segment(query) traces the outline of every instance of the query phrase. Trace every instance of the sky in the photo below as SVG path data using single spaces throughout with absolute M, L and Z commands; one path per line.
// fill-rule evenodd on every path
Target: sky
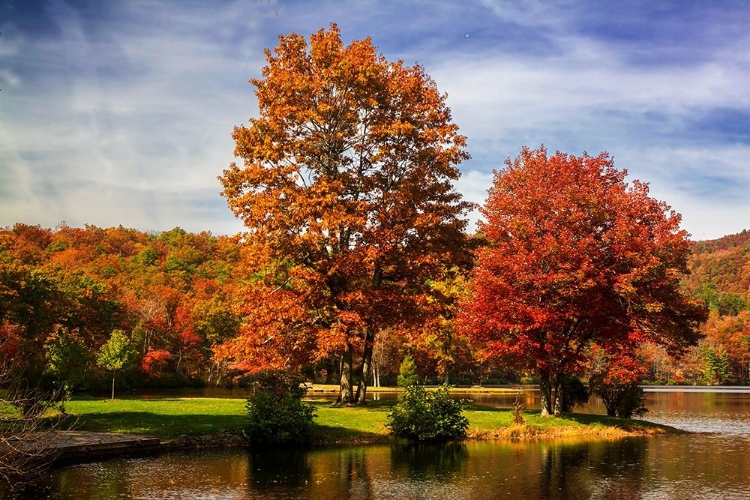
M 250 79 L 260 77 L 265 49 L 277 46 L 279 36 L 293 32 L 307 36 L 336 22 L 346 43 L 369 36 L 387 60 L 421 64 L 447 98 L 455 122 L 468 140 L 469 160 L 461 164 L 462 176 L 455 187 L 467 200 L 482 204 L 495 171 L 526 146 L 573 154 L 609 152 L 618 168 L 649 184 L 652 196 L 665 202 L 684 217 L 682 225 L 696 240 L 711 239 L 750 228 L 750 1 L 514 1 L 480 0 L 449 1 L 427 0 L 290 1 L 276 0 L 198 1 L 0 0 L 0 228 L 19 222 L 47 227 L 120 226 L 155 232 L 180 227 L 189 231 L 231 235 L 243 229 L 226 205 L 217 176 L 234 160 L 231 131 L 259 114 Z

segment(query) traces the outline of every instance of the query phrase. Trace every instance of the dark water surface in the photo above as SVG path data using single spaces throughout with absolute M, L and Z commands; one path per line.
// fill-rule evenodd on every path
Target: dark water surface
M 35 492 L 29 492 L 30 498 L 88 499 L 130 498 L 235 499 L 493 499 L 497 498 L 534 499 L 750 499 L 750 392 L 740 390 L 725 392 L 647 392 L 648 420 L 673 425 L 699 434 L 600 441 L 563 441 L 524 443 L 475 442 L 438 446 L 405 446 L 326 447 L 308 450 L 227 450 L 168 454 L 150 458 L 112 460 L 57 469 Z M 516 396 L 488 396 L 480 398 L 473 395 L 474 401 L 506 407 Z M 538 395 L 530 391 L 522 395 L 526 405 L 532 408 Z M 595 402 L 587 411 L 602 412 Z

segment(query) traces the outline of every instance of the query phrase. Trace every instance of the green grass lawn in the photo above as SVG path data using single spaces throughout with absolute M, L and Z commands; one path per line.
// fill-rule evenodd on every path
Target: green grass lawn
M 102 399 L 74 398 L 65 405 L 67 412 L 77 420 L 76 429 L 87 431 L 148 434 L 165 439 L 169 439 L 184 435 L 206 435 L 226 431 L 239 431 L 246 424 L 245 399 L 199 398 L 180 398 L 148 399 L 142 398 Z
M 76 397 L 66 405 L 67 412 L 77 420 L 76 429 L 86 431 L 146 434 L 165 439 L 172 439 L 182 435 L 193 436 L 215 434 L 223 431 L 238 432 L 246 425 L 245 399 L 199 398 L 125 398 L 113 400 Z M 521 428 L 512 425 L 513 416 L 510 411 L 472 404 L 465 413 L 470 422 L 469 436 L 480 439 L 507 438 L 561 437 L 622 435 L 627 432 L 648 433 L 666 432 L 670 429 L 645 422 L 611 418 L 596 415 L 570 414 L 560 418 L 540 416 L 539 411 L 527 411 L 523 414 L 526 425 Z M 385 426 L 387 414 L 394 401 L 373 401 L 364 407 L 330 407 L 330 401 L 312 401 L 317 413 L 312 432 L 313 441 L 335 443 L 379 442 L 388 440 L 388 430 Z

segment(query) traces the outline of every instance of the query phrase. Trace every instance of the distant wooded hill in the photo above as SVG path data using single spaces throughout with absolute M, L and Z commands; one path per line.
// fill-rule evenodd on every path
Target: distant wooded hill
M 647 380 L 658 383 L 719 384 L 747 384 L 750 380 L 750 231 L 745 231 L 717 239 L 696 242 L 688 263 L 691 274 L 684 278 L 685 285 L 690 294 L 705 301 L 710 310 L 708 321 L 700 328 L 704 336 L 699 344 L 677 359 L 655 346 L 647 346 L 642 349 L 641 362 L 648 367 Z
M 713 240 L 699 241 L 695 243 L 689 263 L 691 274 L 685 278 L 687 287 L 693 295 L 704 299 L 711 310 L 716 311 L 723 315 L 736 315 L 741 311 L 750 307 L 750 230 L 745 230 L 740 233 L 726 236 Z

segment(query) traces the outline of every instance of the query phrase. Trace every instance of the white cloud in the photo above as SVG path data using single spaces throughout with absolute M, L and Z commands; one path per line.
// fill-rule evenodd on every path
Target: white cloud
M 216 177 L 233 160 L 231 130 L 258 111 L 248 78 L 260 75 L 264 47 L 274 47 L 277 34 L 295 31 L 305 36 L 335 20 L 347 39 L 371 35 L 389 59 L 404 58 L 408 65 L 418 59 L 449 97 L 448 103 L 474 157 L 462 166 L 464 175 L 456 186 L 470 202 L 483 203 L 492 178 L 491 168 L 502 168 L 504 158 L 516 156 L 523 144 L 536 148 L 539 144 L 576 154 L 606 150 L 615 155 L 616 166 L 651 184 L 654 196 L 667 201 L 685 215 L 685 226 L 697 237 L 750 228 L 750 211 L 739 190 L 750 182 L 745 165 L 749 146 L 685 133 L 696 119 L 712 109 L 750 110 L 750 37 L 746 34 L 707 48 L 701 60 L 669 60 L 656 64 L 637 64 L 640 47 L 585 35 L 575 29 L 583 13 L 574 3 L 484 1 L 462 5 L 435 3 L 382 5 L 378 2 L 299 4 L 292 8 L 282 3 L 239 1 L 221 4 L 144 2 L 109 3 L 100 18 L 89 18 L 59 1 L 46 13 L 57 23 L 61 36 L 30 36 L 11 22 L 4 27 L 0 55 L 8 63 L 0 71 L 0 135 L 0 178 L 13 189 L 0 189 L 0 226 L 20 221 L 54 226 L 63 219 L 70 224 L 124 225 L 157 230 L 178 226 L 189 230 L 236 231 L 242 228 L 225 206 Z M 518 26 L 529 36 L 529 51 L 516 39 L 508 51 L 503 29 Z
M 3 127 L 4 141 L 8 146 L 2 157 L 9 179 L 16 187 L 14 196 L 3 194 L 2 225 L 22 221 L 53 226 L 65 219 L 69 224 L 130 225 L 143 229 L 166 229 L 178 225 L 190 230 L 237 231 L 240 227 L 225 207 L 226 218 L 215 212 L 225 202 L 219 197 L 220 185 L 216 178 L 232 159 L 233 144 L 230 135 L 233 126 L 245 122 L 255 107 L 247 66 L 260 70 L 263 46 L 256 46 L 252 60 L 244 54 L 189 31 L 199 25 L 210 32 L 212 26 L 230 20 L 220 17 L 181 17 L 188 24 L 183 35 L 162 31 L 156 23 L 142 28 L 139 36 L 126 36 L 134 27 L 124 24 L 111 26 L 108 42 L 93 42 L 75 11 L 59 3 L 56 15 L 63 32 L 61 41 L 29 40 L 24 52 L 31 60 L 27 64 L 43 66 L 51 77 L 29 85 L 14 95 L 13 127 Z M 247 53 L 247 43 L 258 37 L 252 34 L 238 41 Z M 67 67 L 64 61 L 75 62 L 75 68 Z M 112 62 L 113 53 L 119 54 L 117 61 Z
M 493 175 L 492 173 L 470 170 L 463 173 L 459 180 L 455 183 L 457 191 L 463 194 L 464 200 L 474 203 L 476 207 L 469 215 L 469 223 L 468 232 L 473 233 L 477 227 L 476 222 L 482 217 L 477 209 L 486 202 L 489 187 L 492 185 Z
M 666 201 L 672 208 L 683 216 L 682 227 L 689 231 L 695 239 L 710 239 L 739 232 L 750 227 L 750 171 L 747 167 L 747 159 L 750 154 L 750 146 L 740 145 L 701 147 L 662 147 L 622 150 L 616 155 L 615 162 L 619 168 L 629 168 L 629 179 L 637 178 L 649 182 L 651 195 L 657 199 Z

